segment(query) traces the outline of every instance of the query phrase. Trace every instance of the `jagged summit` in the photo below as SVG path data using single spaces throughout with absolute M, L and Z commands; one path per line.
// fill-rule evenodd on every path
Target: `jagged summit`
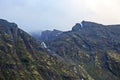
M 0 24 L 4 24 L 9 22 L 8 21 L 3 19 L 0 19 Z
M 91 28 L 96 27 L 105 26 L 103 25 L 98 23 L 87 21 L 83 21 L 79 23 L 74 24 L 76 25 L 74 27 L 73 25 L 72 31 L 78 31 L 82 29 L 84 27 L 93 27 Z
M 0 19 L 0 26 L 9 27 L 9 28 L 13 27 L 17 27 L 17 24 L 6 21 L 8 20 Z
M 77 31 L 81 29 L 81 24 L 80 23 L 76 23 L 74 27 L 73 25 L 72 31 Z
M 83 21 L 81 22 L 84 27 L 96 27 L 99 26 L 97 27 L 101 26 L 105 26 L 103 25 L 95 22 L 87 21 Z
M 17 24 L 6 21 L 8 20 L 0 19 L 0 28 L 1 32 L 6 33 L 7 33 L 13 36 L 13 37 L 15 40 L 17 36 L 17 32 L 19 28 L 18 28 Z
M 18 29 L 17 24 L 6 21 L 8 20 L 0 19 L 0 30 L 4 31 L 2 32 L 12 33 L 16 34 L 16 33 Z

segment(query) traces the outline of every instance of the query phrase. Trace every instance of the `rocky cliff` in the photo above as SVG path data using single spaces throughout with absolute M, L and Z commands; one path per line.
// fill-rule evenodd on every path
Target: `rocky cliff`
M 74 63 L 76 66 L 76 73 L 80 73 L 81 70 L 78 69 L 81 69 L 77 66 L 80 66 L 86 73 L 86 75 L 89 75 L 89 80 L 90 78 L 90 77 L 94 80 L 119 80 L 120 78 L 120 40 L 120 36 L 119 38 L 120 32 L 120 25 L 104 25 L 92 22 L 84 21 L 80 23 L 78 23 L 73 27 L 71 31 L 64 32 L 58 37 L 52 40 L 49 40 L 45 41 L 46 44 L 50 50 L 54 51 L 54 53 L 62 57 L 69 63 Z M 86 79 L 88 79 L 87 77 Z

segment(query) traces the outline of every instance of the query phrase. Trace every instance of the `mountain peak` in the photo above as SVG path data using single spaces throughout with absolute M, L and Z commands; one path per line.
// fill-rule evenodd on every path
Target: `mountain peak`
M 73 25 L 72 31 L 77 31 L 81 29 L 82 27 L 80 23 L 76 23 L 74 27 Z
M 98 23 L 87 21 L 83 21 L 79 23 L 74 24 L 76 25 L 74 27 L 73 25 L 72 31 L 78 31 L 82 29 L 84 27 L 92 27 L 92 28 L 96 27 L 105 26 L 103 25 Z
M 95 22 L 87 21 L 83 21 L 81 22 L 84 27 L 87 27 L 85 26 L 90 27 L 94 27 L 99 26 L 103 26 L 103 25 Z
M 2 33 L 2 34 L 6 33 L 12 36 L 13 39 L 16 44 L 17 39 L 17 35 L 18 29 L 17 24 L 8 22 L 8 21 L 1 19 L 0 20 L 0 30 Z
M 17 28 L 17 24 L 6 21 L 8 20 L 0 19 L 0 29 L 6 30 L 7 28 L 7 30 L 12 29 L 13 29 Z

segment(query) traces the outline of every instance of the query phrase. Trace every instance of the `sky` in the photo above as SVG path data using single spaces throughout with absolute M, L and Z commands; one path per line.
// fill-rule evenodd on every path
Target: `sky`
M 66 31 L 66 30 L 70 30 L 75 24 L 76 23 L 80 23 L 82 20 L 95 22 L 105 24 L 120 24 L 120 0 L 0 0 L 0 18 L 3 19 L 7 20 L 10 22 L 14 22 L 18 24 L 19 28 L 20 28 L 28 32 L 34 31 L 45 30 L 47 29 L 48 30 L 56 29 Z

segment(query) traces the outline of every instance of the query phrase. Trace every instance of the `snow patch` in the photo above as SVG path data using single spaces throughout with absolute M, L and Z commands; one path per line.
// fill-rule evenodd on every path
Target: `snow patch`
M 60 32 L 55 35 L 58 36 L 63 33 L 61 32 Z
M 58 35 L 62 34 L 62 32 L 59 32 Z
M 83 28 L 83 25 L 81 21 L 80 26 L 81 24 L 81 28 Z
M 44 41 L 43 43 L 42 41 L 41 45 L 45 48 L 47 48 L 47 46 Z
M 80 80 L 85 80 L 83 78 Z

